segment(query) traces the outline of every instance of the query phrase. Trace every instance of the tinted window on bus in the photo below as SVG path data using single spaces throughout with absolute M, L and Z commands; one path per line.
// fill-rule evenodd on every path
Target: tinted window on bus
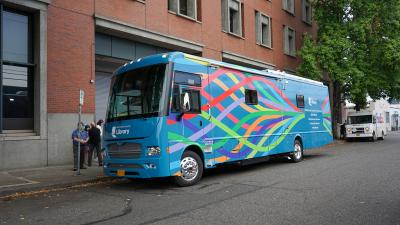
M 245 89 L 245 103 L 249 105 L 257 105 L 258 103 L 258 99 L 257 92 L 258 91 L 254 90 Z
M 296 95 L 297 107 L 300 108 L 304 108 L 304 95 Z
M 184 72 L 176 71 L 175 72 L 175 78 L 174 80 L 176 84 L 181 84 L 185 85 L 196 86 L 200 87 L 201 85 L 201 77 L 198 75 Z

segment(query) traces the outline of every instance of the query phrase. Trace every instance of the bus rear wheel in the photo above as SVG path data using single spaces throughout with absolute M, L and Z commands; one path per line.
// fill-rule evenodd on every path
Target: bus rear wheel
M 180 176 L 174 176 L 173 179 L 176 184 L 181 187 L 190 186 L 195 184 L 202 178 L 203 172 L 204 166 L 203 168 L 203 163 L 199 155 L 192 151 L 185 151 L 183 155 L 182 156 L 180 163 Z
M 293 151 L 291 155 L 290 156 L 291 162 L 297 163 L 298 162 L 302 161 L 303 157 L 303 147 L 299 139 L 296 139 L 294 142 Z

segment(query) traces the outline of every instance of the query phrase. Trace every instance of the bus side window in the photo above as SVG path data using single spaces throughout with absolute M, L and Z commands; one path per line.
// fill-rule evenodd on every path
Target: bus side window
M 296 100 L 298 109 L 299 108 L 304 108 L 304 95 L 296 95 Z
M 249 105 L 257 105 L 258 103 L 258 98 L 257 91 L 255 90 L 245 89 L 245 103 Z

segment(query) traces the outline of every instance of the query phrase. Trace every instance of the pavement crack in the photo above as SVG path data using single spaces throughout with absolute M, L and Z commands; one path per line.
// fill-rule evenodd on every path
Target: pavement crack
M 123 208 L 122 213 L 118 214 L 119 215 L 112 216 L 98 220 L 87 223 L 81 224 L 84 225 L 90 225 L 104 222 L 118 218 L 122 217 L 126 215 L 127 215 L 132 212 L 132 199 L 127 199 L 126 201 L 126 205 L 124 209 Z

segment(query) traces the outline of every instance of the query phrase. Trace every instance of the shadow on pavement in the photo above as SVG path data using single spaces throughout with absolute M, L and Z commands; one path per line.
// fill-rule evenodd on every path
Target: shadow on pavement
M 203 176 L 203 180 L 205 181 L 191 187 L 182 188 L 175 185 L 170 177 L 162 178 L 141 179 L 137 178 L 133 179 L 120 179 L 119 182 L 113 182 L 109 184 L 109 188 L 125 191 L 143 191 L 150 192 L 154 191 L 183 190 L 189 188 L 201 189 L 210 184 L 206 183 L 220 183 L 223 177 L 236 175 L 243 174 L 259 170 L 278 167 L 284 166 L 288 166 L 293 163 L 291 163 L 285 158 L 270 158 L 263 162 L 252 164 L 247 165 L 233 164 L 228 164 L 220 166 L 216 168 L 206 170 Z M 313 160 L 324 157 L 329 157 L 329 155 L 322 153 L 313 153 L 304 155 L 304 160 L 306 161 Z

